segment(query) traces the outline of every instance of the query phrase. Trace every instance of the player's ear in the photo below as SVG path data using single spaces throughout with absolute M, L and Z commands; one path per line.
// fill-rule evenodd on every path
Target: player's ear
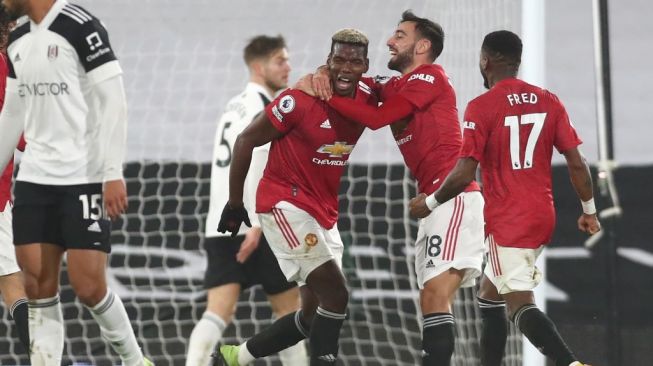
M 366 73 L 369 69 L 369 58 L 365 58 L 365 69 L 363 73 Z
M 430 41 L 431 40 L 429 40 L 425 38 L 421 38 L 421 39 L 417 41 L 417 44 L 415 48 L 417 54 L 422 54 L 430 52 L 430 49 L 432 45 Z
M 327 57 L 325 65 L 326 64 L 328 67 L 331 63 L 330 60 L 331 62 L 332 53 L 330 52 Z
M 481 52 L 481 54 L 479 64 L 480 68 L 484 71 L 487 70 L 489 63 L 489 59 L 485 53 L 483 52 Z

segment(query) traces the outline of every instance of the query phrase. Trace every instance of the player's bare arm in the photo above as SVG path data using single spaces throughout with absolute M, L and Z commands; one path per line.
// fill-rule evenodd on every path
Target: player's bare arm
M 245 237 L 240 246 L 239 250 L 236 255 L 236 258 L 239 263 L 244 263 L 250 256 L 258 247 L 262 233 L 261 227 L 256 226 L 252 227 L 246 232 Z
M 597 216 L 593 198 L 593 185 L 589 167 L 585 159 L 577 148 L 573 148 L 562 152 L 566 159 L 571 181 L 574 188 L 583 206 L 583 213 L 578 220 L 578 229 L 591 235 L 595 234 L 601 230 L 601 226 Z
M 478 163 L 475 159 L 469 157 L 459 159 L 456 165 L 448 175 L 444 182 L 438 190 L 428 197 L 425 193 L 421 193 L 410 201 L 409 206 L 411 216 L 417 218 L 423 218 L 429 215 L 433 209 L 443 203 L 453 198 L 465 190 L 466 187 L 474 180 Z
M 235 236 L 244 221 L 246 225 L 251 227 L 247 212 L 243 204 L 243 194 L 245 181 L 251 162 L 254 148 L 270 142 L 280 137 L 284 134 L 276 129 L 265 113 L 260 113 L 243 131 L 237 138 L 233 148 L 232 159 L 232 163 L 230 169 L 230 185 L 229 200 L 222 212 L 221 218 L 218 227 L 218 231 L 223 233 L 229 231 Z

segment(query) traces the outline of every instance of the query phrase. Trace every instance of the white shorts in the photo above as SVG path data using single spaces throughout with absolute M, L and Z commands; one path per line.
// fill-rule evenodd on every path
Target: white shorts
M 0 214 L 0 276 L 4 276 L 21 271 L 17 264 L 15 253 L 15 249 L 13 244 L 11 204 L 8 201 L 4 209 Z
M 460 287 L 470 287 L 475 285 L 476 279 L 481 273 L 484 251 L 484 220 L 483 216 L 484 200 L 480 192 L 463 192 L 454 198 L 437 207 L 428 217 L 420 219 L 415 251 L 415 267 L 417 278 L 417 283 L 420 289 L 424 289 L 424 284 L 429 280 L 452 268 L 466 271 Z
M 536 265 L 536 261 L 543 249 L 543 246 L 536 249 L 521 248 L 501 246 L 496 243 L 492 235 L 489 235 L 486 242 L 488 247 L 488 260 L 484 273 L 497 289 L 499 294 L 503 294 L 521 291 L 531 291 L 539 284 L 542 278 L 542 274 Z
M 281 269 L 288 281 L 297 281 L 299 286 L 304 285 L 309 274 L 316 268 L 330 260 L 334 260 L 340 269 L 342 266 L 342 259 L 344 247 L 336 225 L 328 230 L 322 227 L 310 214 L 286 201 L 282 201 L 276 204 L 272 212 L 259 214 L 259 219 L 264 233 Z

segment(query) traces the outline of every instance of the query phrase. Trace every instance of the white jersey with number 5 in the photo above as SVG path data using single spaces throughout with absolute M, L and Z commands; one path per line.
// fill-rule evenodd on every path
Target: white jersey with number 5
M 25 111 L 24 137 L 27 143 L 17 180 L 49 185 L 70 185 L 103 182 L 105 170 L 105 159 L 103 155 L 97 106 L 98 101 L 91 89 L 96 84 L 119 75 L 122 71 L 110 45 L 107 32 L 99 20 L 80 7 L 69 3 L 65 0 L 57 0 L 39 25 L 30 20 L 14 29 L 10 35 L 8 49 L 9 71 L 6 90 L 15 92 L 19 95 Z
M 263 86 L 256 83 L 249 82 L 244 91 L 230 100 L 226 106 L 225 110 L 218 123 L 215 139 L 211 173 L 211 187 L 209 211 L 206 224 L 206 237 L 226 236 L 231 233 L 218 233 L 217 228 L 221 213 L 229 197 L 229 171 L 232 160 L 232 150 L 237 137 L 252 121 L 272 99 Z M 244 205 L 248 212 L 252 225 L 260 227 L 255 210 L 255 204 L 256 190 L 263 173 L 267 160 L 270 144 L 255 148 L 252 157 L 252 162 L 245 183 L 243 199 Z M 239 234 L 244 234 L 248 227 L 243 224 L 240 229 Z

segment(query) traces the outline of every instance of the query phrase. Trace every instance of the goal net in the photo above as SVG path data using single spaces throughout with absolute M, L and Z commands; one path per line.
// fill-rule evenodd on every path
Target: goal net
M 124 302 L 143 350 L 157 365 L 183 365 L 189 334 L 207 305 L 202 283 L 206 260 L 202 247 L 205 218 L 208 210 L 211 158 L 216 122 L 228 99 L 242 90 L 248 77 L 241 56 L 246 40 L 257 34 L 284 34 L 289 45 L 293 81 L 324 62 L 329 51 L 331 34 L 343 27 L 357 27 L 370 38 L 370 74 L 390 75 L 385 65 L 389 56 L 385 43 L 406 8 L 442 23 L 446 34 L 445 49 L 439 62 L 445 67 L 456 90 L 461 114 L 466 103 L 483 91 L 477 62 L 483 36 L 494 29 L 521 30 L 521 0 L 421 0 L 355 1 L 249 0 L 245 1 L 205 0 L 78 0 L 80 4 L 103 20 L 122 65 L 129 103 L 128 163 L 125 171 L 129 195 L 129 211 L 114 226 L 108 285 Z M 415 193 L 415 187 L 388 129 L 365 133 L 354 152 L 341 189 L 341 218 L 338 225 L 347 248 L 343 265 L 351 288 L 351 301 L 341 339 L 341 357 L 343 365 L 416 365 L 421 359 L 421 327 L 412 257 L 417 225 L 407 214 L 407 202 Z M 75 299 L 63 268 L 61 293 L 66 327 L 65 364 L 118 365 L 118 358 L 100 337 L 99 329 L 86 309 Z M 461 291 L 455 302 L 457 340 L 454 365 L 478 366 L 479 315 L 475 301 L 475 290 Z M 272 323 L 271 311 L 260 288 L 256 287 L 242 293 L 234 321 L 225 331 L 223 342 L 238 343 Z M 0 325 L 0 364 L 27 364 L 6 311 L 2 310 Z M 521 337 L 511 330 L 505 365 L 521 365 Z M 255 365 L 280 365 L 277 357 L 258 361 Z

